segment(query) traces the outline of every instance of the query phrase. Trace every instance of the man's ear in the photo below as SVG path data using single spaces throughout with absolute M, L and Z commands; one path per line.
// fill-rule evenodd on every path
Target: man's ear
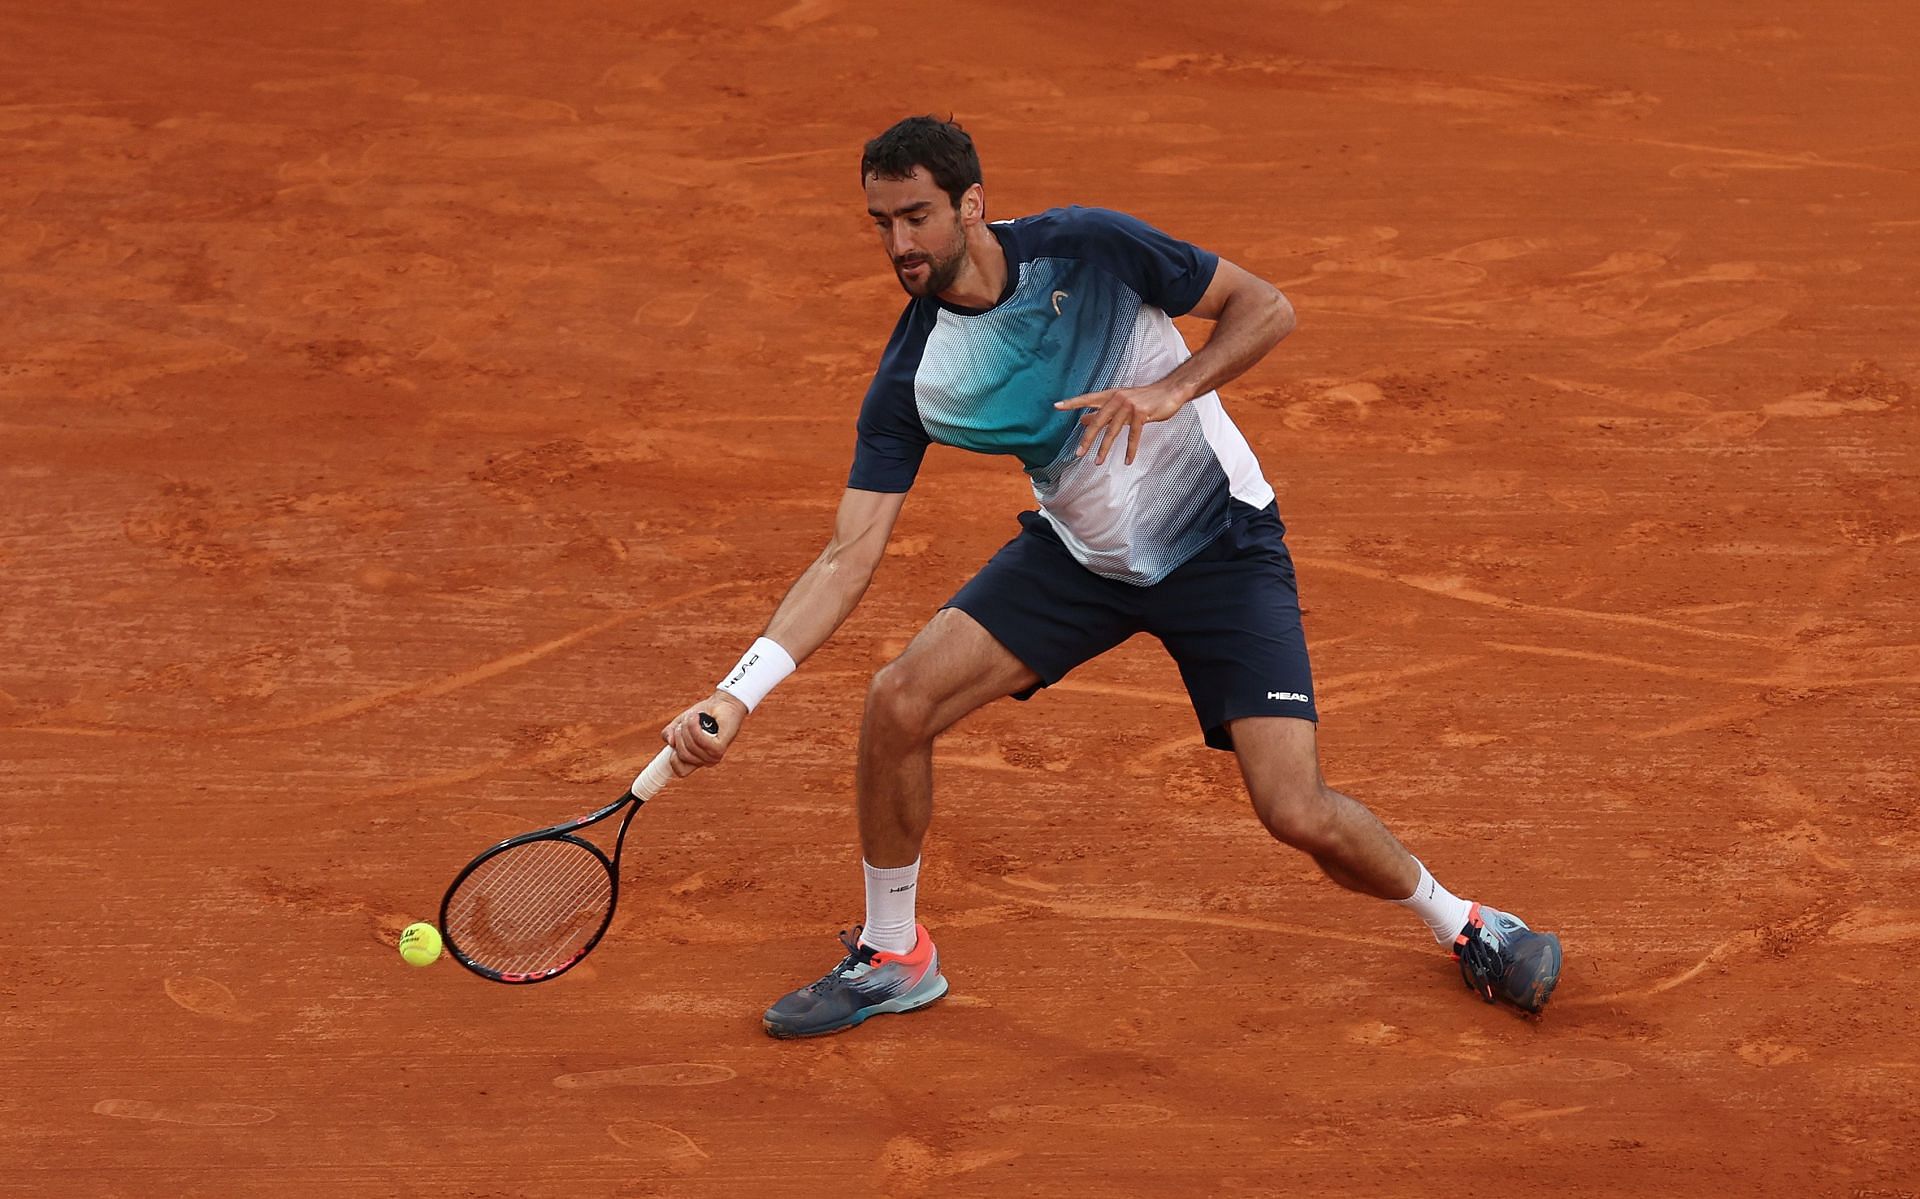
M 978 184 L 973 184 L 961 196 L 961 215 L 963 222 L 985 221 L 985 205 L 983 187 Z

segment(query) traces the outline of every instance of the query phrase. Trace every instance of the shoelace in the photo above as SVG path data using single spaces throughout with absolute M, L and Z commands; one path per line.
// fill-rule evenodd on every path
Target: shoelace
M 1495 1003 L 1495 985 L 1505 977 L 1506 965 L 1496 941 L 1497 935 L 1482 925 L 1471 928 L 1463 945 L 1459 946 L 1458 956 L 1462 975 L 1468 986 L 1482 997 L 1486 1003 Z
M 808 990 L 817 993 L 845 984 L 845 975 L 857 966 L 871 963 L 877 951 L 859 942 L 861 926 L 857 925 L 849 930 L 839 930 L 839 940 L 848 953 L 828 974 L 809 986 Z

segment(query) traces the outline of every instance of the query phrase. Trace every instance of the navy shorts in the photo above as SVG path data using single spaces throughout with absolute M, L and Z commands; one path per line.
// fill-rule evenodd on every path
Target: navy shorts
M 1044 516 L 1031 510 L 1020 515 L 1021 530 L 945 605 L 965 612 L 1041 678 L 1041 687 L 1057 682 L 1076 667 L 1143 631 L 1160 639 L 1176 662 L 1209 747 L 1232 749 L 1227 722 L 1247 716 L 1280 716 L 1318 720 L 1293 568 L 1275 505 L 1259 510 L 1234 502 L 1232 523 L 1210 544 L 1155 585 L 1141 587 L 1094 574 L 1074 559 Z M 1024 701 L 1039 688 L 1015 695 Z

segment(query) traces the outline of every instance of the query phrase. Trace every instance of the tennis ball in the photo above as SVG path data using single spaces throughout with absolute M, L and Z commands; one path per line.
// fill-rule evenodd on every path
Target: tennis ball
M 404 929 L 397 944 L 403 960 L 416 967 L 429 966 L 439 958 L 442 952 L 442 938 L 437 928 L 429 923 L 417 922 Z

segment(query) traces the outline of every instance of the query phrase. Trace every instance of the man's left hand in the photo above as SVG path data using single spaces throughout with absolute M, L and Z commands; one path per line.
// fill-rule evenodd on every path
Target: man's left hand
M 1145 424 L 1169 419 L 1184 405 L 1187 399 L 1162 383 L 1144 387 L 1112 389 L 1088 394 L 1054 404 L 1058 410 L 1086 410 L 1080 419 L 1083 430 L 1075 457 L 1082 457 L 1097 447 L 1096 464 L 1104 464 L 1123 430 L 1127 433 L 1126 464 L 1131 465 L 1137 454 L 1141 431 Z

